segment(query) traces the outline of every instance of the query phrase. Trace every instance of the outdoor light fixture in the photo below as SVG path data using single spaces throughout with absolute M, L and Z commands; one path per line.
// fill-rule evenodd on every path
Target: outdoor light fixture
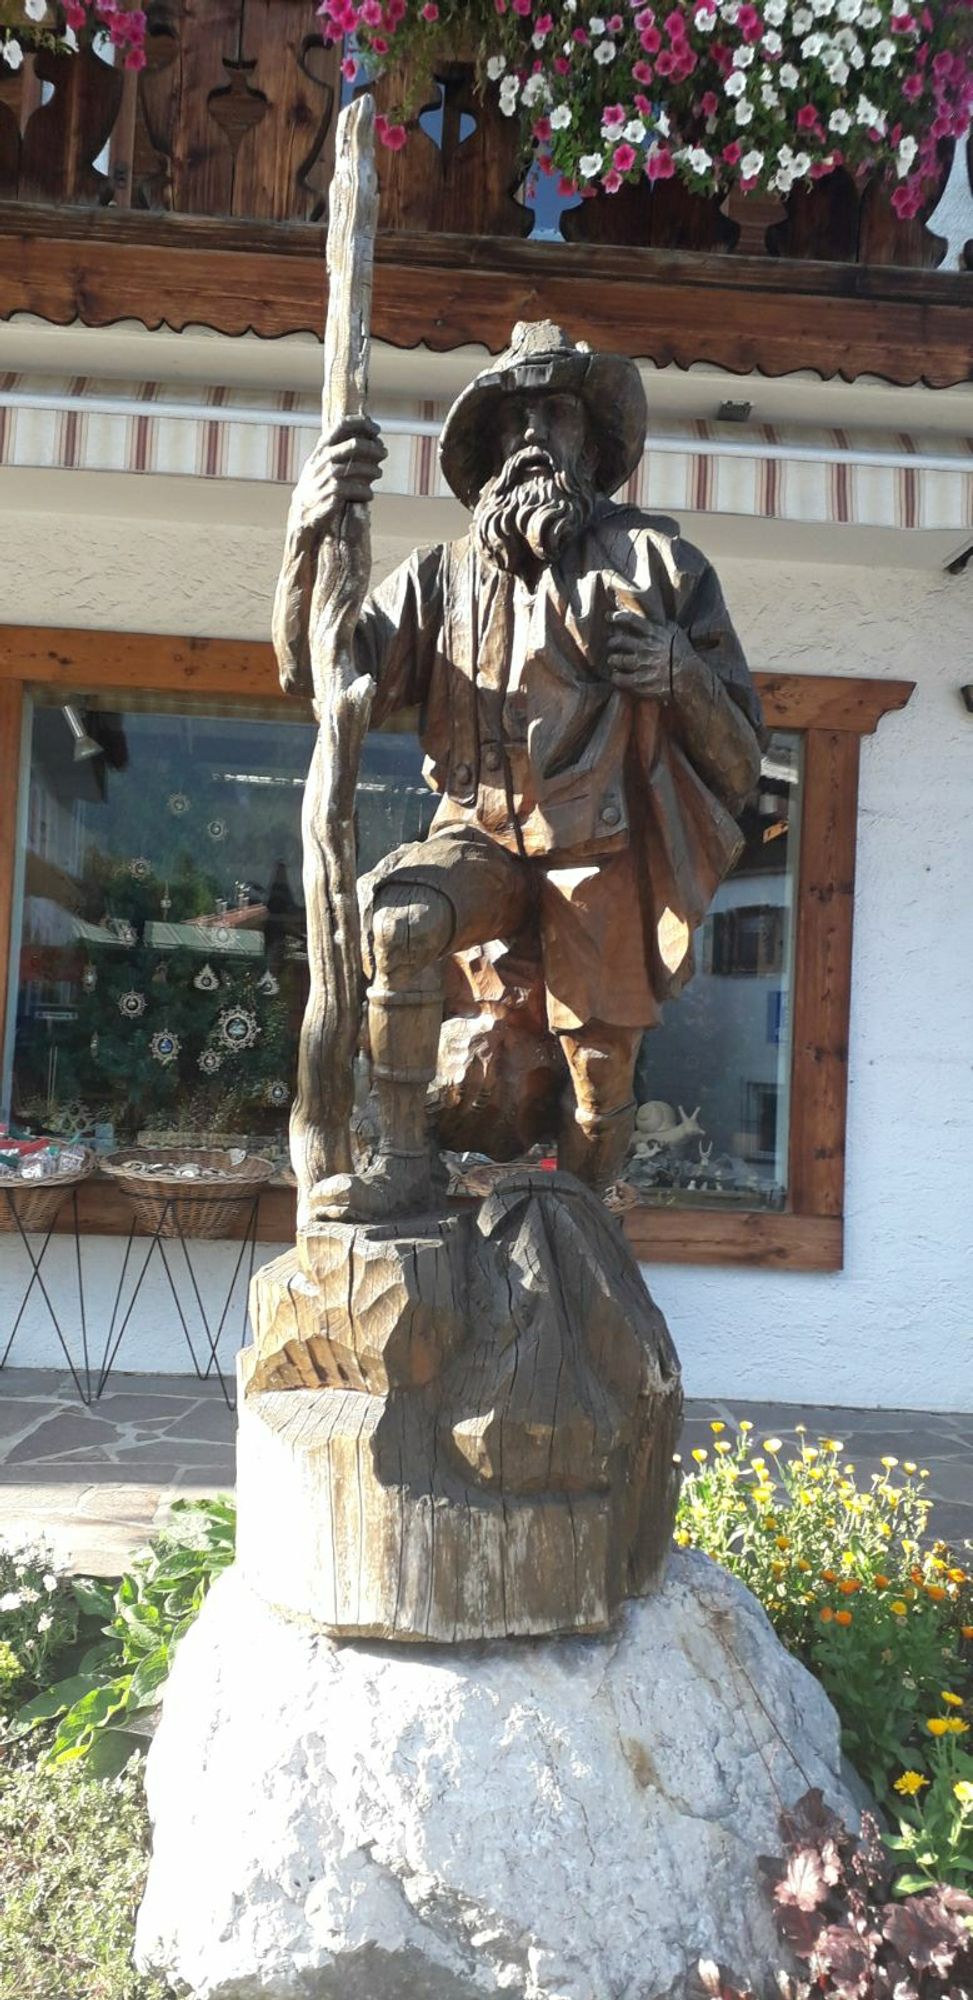
M 94 740 L 86 730 L 81 716 L 74 703 L 64 703 L 61 708 L 74 740 L 74 761 L 79 762 L 88 760 L 95 756 L 101 754 L 102 746 Z

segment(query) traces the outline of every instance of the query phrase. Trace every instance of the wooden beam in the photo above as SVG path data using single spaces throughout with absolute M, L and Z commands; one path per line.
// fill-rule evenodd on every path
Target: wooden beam
M 267 700 L 281 696 L 270 642 L 204 638 L 188 639 L 172 635 L 114 632 L 70 628 L 0 625 L 0 680 L 13 679 L 72 689 L 125 688 Z M 883 714 L 907 704 L 915 683 L 851 676 L 756 674 L 755 680 L 762 697 L 768 722 L 775 727 L 803 730 L 817 728 L 872 734 Z
M 973 379 L 972 281 L 966 274 L 598 245 L 544 244 L 510 238 L 389 232 L 378 239 L 373 316 L 374 336 L 402 348 L 422 342 L 439 352 L 472 342 L 498 352 L 517 318 L 553 317 L 595 345 L 683 368 L 703 360 L 738 374 L 757 369 L 772 377 L 805 367 L 850 381 L 867 372 L 894 383 L 947 387 Z M 321 329 L 320 230 L 297 224 L 277 231 L 266 226 L 0 203 L 0 318 L 25 310 L 57 324 L 108 325 L 132 316 L 150 327 L 203 324 L 230 335 L 252 330 L 264 337 Z
M 802 819 L 797 902 L 788 1194 L 792 1208 L 804 1217 L 839 1217 L 843 1212 L 847 1084 L 860 740 L 851 732 L 811 730 L 805 739 Z
M 18 681 L 0 681 L 0 1060 L 4 1049 L 13 914 L 13 895 L 16 859 L 16 833 L 18 816 L 23 706 L 23 687 Z
M 840 1217 L 820 1217 L 778 1212 L 638 1206 L 624 1212 L 624 1231 L 635 1254 L 645 1262 L 702 1265 L 739 1265 L 787 1270 L 829 1271 L 842 1268 L 843 1228 Z

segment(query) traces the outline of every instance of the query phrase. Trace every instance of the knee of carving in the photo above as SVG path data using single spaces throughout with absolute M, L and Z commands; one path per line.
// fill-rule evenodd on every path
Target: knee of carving
M 390 885 L 378 892 L 372 916 L 372 943 L 376 977 L 381 982 L 401 980 L 403 974 L 415 974 L 428 968 L 448 951 L 454 928 L 453 912 L 445 897 L 437 890 L 414 885 Z

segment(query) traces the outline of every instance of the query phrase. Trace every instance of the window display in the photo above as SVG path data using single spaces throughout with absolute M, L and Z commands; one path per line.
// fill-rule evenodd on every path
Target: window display
M 5 1109 L 24 1128 L 86 1137 L 104 1151 L 121 1144 L 243 1145 L 283 1159 L 307 981 L 299 815 L 314 727 L 289 704 L 228 705 L 131 697 L 123 710 L 102 701 L 34 698 L 21 836 L 22 870 L 12 962 L 18 968 Z M 745 850 L 695 940 L 698 974 L 659 1027 L 645 1037 L 637 1071 L 638 1127 L 624 1177 L 630 1198 L 651 1202 L 781 1207 L 785 1201 L 790 1062 L 790 1012 L 801 773 L 801 736 L 778 732 L 766 752 L 759 796 L 744 818 Z M 358 797 L 359 864 L 365 872 L 393 847 L 425 832 L 437 802 L 422 782 L 420 747 L 411 733 L 380 732 L 367 740 Z

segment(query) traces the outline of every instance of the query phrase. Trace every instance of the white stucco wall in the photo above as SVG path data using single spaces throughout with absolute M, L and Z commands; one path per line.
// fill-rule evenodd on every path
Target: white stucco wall
M 930 570 L 720 560 L 730 607 L 755 669 L 915 678 L 913 701 L 863 743 L 851 1048 L 845 1269 L 828 1275 L 655 1266 L 649 1276 L 681 1351 L 688 1393 L 800 1403 L 973 1410 L 969 1133 L 973 1127 L 973 947 L 970 932 L 972 723 L 957 690 L 973 677 L 973 570 L 955 578 Z M 27 513 L 5 520 L 0 620 L 266 637 L 279 540 L 276 528 L 153 520 L 101 519 L 97 554 L 88 528 L 69 518 Z M 159 1268 L 126 1335 L 119 1366 L 172 1370 L 186 1366 L 184 1342 Z M 88 1238 L 89 1316 L 99 1352 L 122 1248 L 116 1241 Z M 58 1367 L 61 1356 L 40 1310 L 30 1310 L 11 1360 Z M 6 1237 L 0 1240 L 0 1329 L 18 1295 L 22 1253 Z M 203 1275 L 225 1286 L 233 1263 L 224 1245 L 194 1248 Z M 52 1291 L 65 1300 L 71 1269 L 68 1242 L 59 1241 L 46 1266 Z

